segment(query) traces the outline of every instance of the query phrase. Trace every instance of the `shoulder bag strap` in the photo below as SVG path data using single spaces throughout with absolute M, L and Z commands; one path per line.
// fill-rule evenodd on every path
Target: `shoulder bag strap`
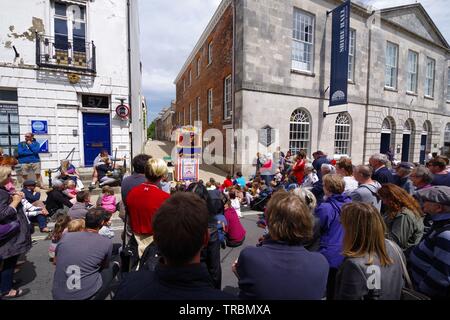
M 401 262 L 402 267 L 403 275 L 405 279 L 407 287 L 410 289 L 414 290 L 414 286 L 413 285 L 406 266 L 406 262 L 405 262 L 403 253 L 401 251 L 400 247 L 395 243 L 390 240 L 386 239 L 387 241 L 394 250 L 399 258 Z

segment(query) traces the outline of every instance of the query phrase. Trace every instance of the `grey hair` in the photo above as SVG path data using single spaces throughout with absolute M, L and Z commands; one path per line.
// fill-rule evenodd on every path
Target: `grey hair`
M 312 192 L 305 188 L 296 188 L 291 192 L 295 195 L 300 198 L 300 200 L 306 204 L 308 208 L 312 211 L 317 207 L 317 201 L 315 196 Z
M 56 179 L 54 180 L 53 180 L 52 184 L 53 188 L 59 188 L 63 186 L 64 186 L 64 182 L 60 180 Z
M 424 166 L 420 166 L 413 169 L 413 172 L 414 170 L 416 176 L 421 179 L 424 183 L 429 184 L 432 182 L 434 177 L 430 170 Z
M 388 159 L 386 155 L 385 154 L 377 153 L 373 155 L 372 154 L 371 159 L 381 162 L 380 163 L 386 164 L 388 163 Z
M 336 172 L 336 168 L 330 164 L 322 164 L 321 169 L 321 171 L 324 170 L 331 174 L 335 174 Z

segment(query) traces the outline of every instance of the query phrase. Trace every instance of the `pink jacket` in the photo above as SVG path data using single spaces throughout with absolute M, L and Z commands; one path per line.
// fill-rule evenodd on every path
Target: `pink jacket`
M 103 195 L 101 205 L 105 210 L 111 213 L 117 212 L 116 211 L 116 199 L 115 195 Z
M 246 231 L 242 225 L 237 213 L 235 209 L 233 208 L 229 208 L 225 210 L 224 214 L 228 224 L 227 229 L 228 237 L 230 241 L 235 242 L 239 242 L 243 240 L 246 234 Z

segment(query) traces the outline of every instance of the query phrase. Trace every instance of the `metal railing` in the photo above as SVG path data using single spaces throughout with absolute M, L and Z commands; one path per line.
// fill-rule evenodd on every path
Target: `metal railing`
M 59 69 L 96 74 L 96 47 L 93 41 L 91 42 L 86 42 L 74 40 L 57 39 L 52 37 L 36 34 L 36 64 L 41 68 Z

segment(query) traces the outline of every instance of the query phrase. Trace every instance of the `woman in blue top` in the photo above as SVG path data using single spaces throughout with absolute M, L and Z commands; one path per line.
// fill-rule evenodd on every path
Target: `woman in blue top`
M 237 172 L 236 175 L 235 183 L 233 184 L 236 184 L 240 186 L 242 188 L 244 188 L 246 185 L 246 181 L 241 172 Z
M 323 177 L 323 188 L 325 196 L 324 202 L 319 205 L 315 211 L 315 215 L 320 222 L 320 245 L 319 252 L 323 254 L 328 260 L 330 268 L 327 289 L 327 298 L 332 299 L 334 288 L 334 282 L 337 271 L 343 260 L 342 251 L 342 247 L 344 232 L 340 222 L 341 208 L 344 204 L 351 202 L 351 198 L 344 194 L 345 188 L 345 183 L 342 176 L 335 174 L 328 174 Z
M 240 298 L 255 300 L 318 300 L 323 299 L 325 295 L 329 266 L 324 256 L 316 252 L 310 252 L 303 246 L 313 235 L 313 217 L 309 208 L 297 195 L 283 191 L 279 191 L 273 194 L 266 211 L 269 234 L 259 247 L 251 246 L 244 249 L 233 266 L 233 270 L 239 280 Z

